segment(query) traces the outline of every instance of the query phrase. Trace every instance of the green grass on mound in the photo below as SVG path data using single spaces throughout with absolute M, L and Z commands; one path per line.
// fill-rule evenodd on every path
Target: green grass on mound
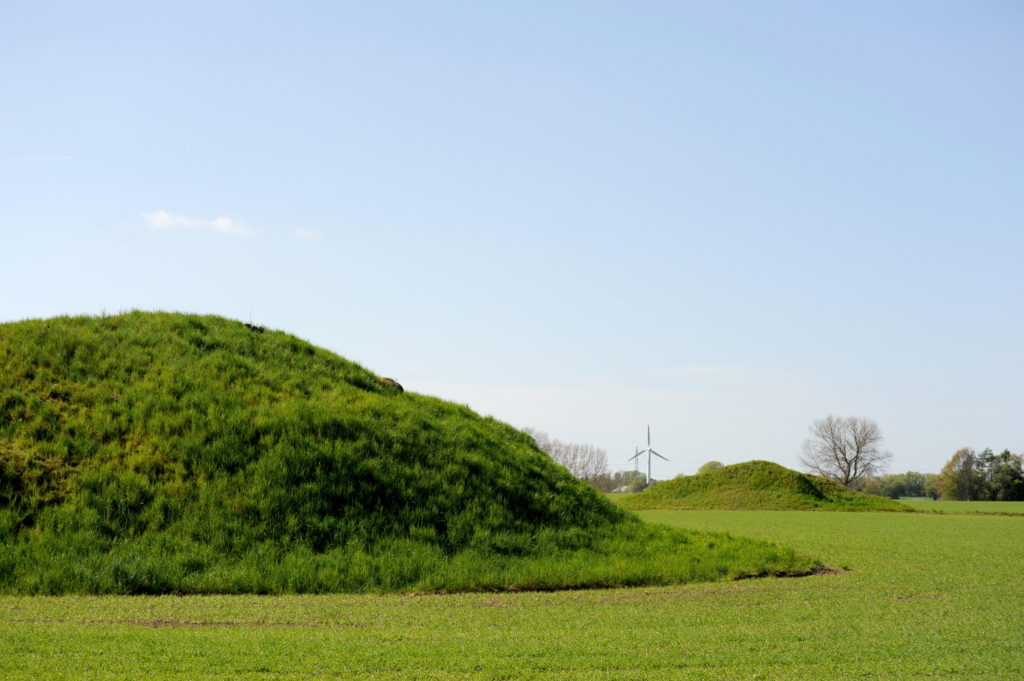
M 620 506 L 631 509 L 654 509 L 793 510 L 854 510 L 909 511 L 909 508 L 893 500 L 853 491 L 832 480 L 803 474 L 766 461 L 752 461 L 717 469 L 703 474 L 674 479 L 660 483 L 640 493 L 616 500 Z
M 37 320 L 0 325 L 0 591 L 11 593 L 187 593 L 541 589 L 673 583 L 772 573 L 807 573 L 818 564 L 771 544 L 645 526 L 552 463 L 524 433 L 461 406 L 410 393 L 340 357 L 282 332 L 256 330 L 223 318 L 136 312 L 116 317 Z

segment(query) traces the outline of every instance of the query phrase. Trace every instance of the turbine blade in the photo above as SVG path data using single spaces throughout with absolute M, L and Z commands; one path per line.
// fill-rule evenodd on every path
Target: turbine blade
M 637 452 L 636 454 L 628 459 L 628 461 L 631 461 L 638 458 L 643 452 Z
M 660 458 L 666 461 L 668 461 L 669 460 L 665 457 L 661 455 L 652 449 L 651 453 Z
M 648 449 L 650 446 L 651 442 L 650 431 L 650 427 L 648 423 L 647 430 L 647 435 Z

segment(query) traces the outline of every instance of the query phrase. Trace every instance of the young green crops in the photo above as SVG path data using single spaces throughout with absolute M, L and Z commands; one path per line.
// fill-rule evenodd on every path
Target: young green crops
M 1018 680 L 1024 677 L 1024 589 L 1022 583 L 1024 518 L 1010 516 L 821 512 L 653 511 L 641 514 L 648 521 L 770 539 L 823 559 L 836 573 L 803 578 L 741 580 L 677 587 L 506 594 L 417 595 L 134 597 L 3 597 L 0 601 L 0 677 L 7 679 L 371 679 L 937 679 Z

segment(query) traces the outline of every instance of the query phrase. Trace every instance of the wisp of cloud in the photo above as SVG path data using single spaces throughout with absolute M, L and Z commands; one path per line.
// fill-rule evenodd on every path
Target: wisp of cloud
M 220 216 L 210 220 L 174 214 L 162 210 L 149 213 L 143 213 L 143 217 L 153 229 L 169 229 L 173 228 L 190 229 L 207 229 L 234 236 L 251 236 L 256 234 L 240 222 L 226 216 Z

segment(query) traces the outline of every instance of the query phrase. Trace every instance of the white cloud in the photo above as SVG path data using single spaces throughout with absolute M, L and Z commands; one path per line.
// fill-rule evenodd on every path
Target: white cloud
M 298 238 L 310 240 L 318 240 L 322 239 L 323 235 L 321 232 L 303 229 L 296 229 L 294 232 L 294 236 Z
M 256 234 L 242 223 L 227 216 L 220 216 L 210 220 L 174 214 L 162 210 L 142 215 L 150 226 L 156 229 L 207 229 L 234 236 L 251 236 Z
M 48 161 L 61 161 L 74 160 L 78 157 L 71 155 L 64 155 L 60 156 L 35 156 L 13 157 L 8 157 L 0 158 L 3 161 L 25 162 Z

